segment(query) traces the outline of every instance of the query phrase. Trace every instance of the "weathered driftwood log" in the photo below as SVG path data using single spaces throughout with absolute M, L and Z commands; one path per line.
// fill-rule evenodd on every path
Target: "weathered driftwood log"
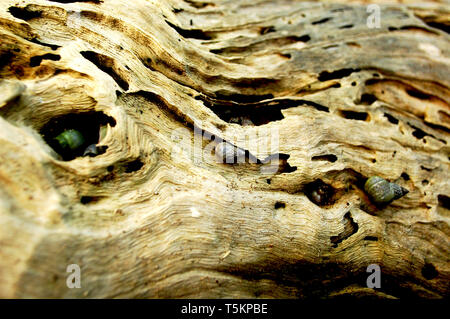
M 273 0 L 252 1 L 88 1 L 0 0 L 0 88 L 0 297 L 177 297 L 335 297 L 345 295 L 387 297 L 448 297 L 450 293 L 449 235 L 450 203 L 450 114 L 449 5 L 434 3 L 419 5 L 394 3 L 381 5 L 379 25 L 366 4 L 327 3 Z M 365 180 L 375 174 L 410 191 L 388 205 L 375 205 L 364 189 Z M 214 148 L 223 140 L 245 157 L 241 163 L 219 163 Z M 82 133 L 84 146 L 93 145 L 86 155 L 66 140 L 54 138 L 70 128 Z M 366 287 L 367 268 L 371 263 L 381 266 L 381 289 Z M 67 288 L 67 267 L 73 263 L 81 268 L 81 288 Z

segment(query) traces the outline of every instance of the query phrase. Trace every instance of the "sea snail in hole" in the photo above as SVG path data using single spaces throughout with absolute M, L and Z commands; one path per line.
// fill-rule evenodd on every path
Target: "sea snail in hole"
M 218 144 L 217 144 L 215 148 L 215 154 L 220 163 L 226 163 L 230 164 L 235 163 L 240 163 L 245 161 L 245 152 L 243 149 L 236 147 L 233 145 L 227 142 L 222 142 Z
M 78 150 L 85 142 L 85 140 L 82 134 L 78 131 L 73 129 L 68 129 L 70 130 L 66 130 L 60 134 L 55 138 L 58 143 L 58 144 L 63 151 L 68 152 L 72 152 Z
M 87 156 L 94 157 L 100 154 L 100 150 L 97 146 L 96 144 L 95 144 L 88 145 L 83 154 L 83 156 Z
M 392 202 L 393 200 L 398 199 L 407 194 L 409 191 L 398 184 L 392 183 L 378 176 L 372 176 L 365 182 L 364 188 L 366 192 L 372 200 L 375 203 L 379 205 L 386 205 Z

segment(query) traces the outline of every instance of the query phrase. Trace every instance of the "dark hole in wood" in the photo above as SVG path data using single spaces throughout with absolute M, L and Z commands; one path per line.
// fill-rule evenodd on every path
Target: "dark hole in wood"
M 131 173 L 139 170 L 143 167 L 144 163 L 139 159 L 136 159 L 136 160 L 129 162 L 124 165 L 126 174 L 127 173 Z
M 209 108 L 220 118 L 224 121 L 229 123 L 233 123 L 241 125 L 255 125 L 257 126 L 266 124 L 272 121 L 282 120 L 284 117 L 281 110 L 306 104 L 306 105 L 311 106 L 320 111 L 329 112 L 328 108 L 314 102 L 305 100 L 282 100 L 243 104 L 238 105 L 224 101 L 213 100 L 201 95 L 195 96 L 195 99 L 203 101 L 205 106 Z
M 412 133 L 412 135 L 418 139 L 421 139 L 425 137 L 426 136 L 428 136 L 437 140 L 443 143 L 443 144 L 447 144 L 448 143 L 444 140 L 439 138 L 436 138 L 434 135 L 430 134 L 415 126 L 410 123 L 408 123 L 409 126 L 415 130 Z
M 450 197 L 446 195 L 440 194 L 438 196 L 438 205 L 442 207 L 450 210 Z
M 305 43 L 309 41 L 311 40 L 309 39 L 311 39 L 309 35 L 304 35 L 300 36 L 292 36 L 287 38 L 292 40 L 293 43 L 294 41 L 301 42 L 305 42 Z
M 330 241 L 335 249 L 338 245 L 340 243 L 354 234 L 357 233 L 359 227 L 358 225 L 353 219 L 349 211 L 344 216 L 343 221 L 344 225 L 344 229 L 339 235 L 330 237 Z
M 422 271 L 421 271 L 424 278 L 428 280 L 431 280 L 437 277 L 439 274 L 433 264 L 429 263 L 426 263 L 422 269 Z
M 368 113 L 366 112 L 360 112 L 345 110 L 339 110 L 339 115 L 347 119 L 356 120 L 366 121 L 368 118 Z
M 407 88 L 406 93 L 411 96 L 419 99 L 426 100 L 431 98 L 431 96 L 427 94 L 414 89 L 408 89 Z
M 427 185 L 429 184 L 429 181 L 425 179 L 423 180 L 422 181 L 422 185 L 426 186 Z
M 124 91 L 128 90 L 129 86 L 128 82 L 116 71 L 114 60 L 112 58 L 102 54 L 91 51 L 81 51 L 80 53 L 83 57 L 91 62 L 95 65 L 102 71 L 111 76 L 114 80 Z
M 80 199 L 80 203 L 82 203 L 84 205 L 89 204 L 93 204 L 101 200 L 103 198 L 99 196 L 98 197 L 94 196 L 82 196 Z
M 394 124 L 398 124 L 399 122 L 399 120 L 390 114 L 388 113 L 384 113 L 384 115 L 388 120 L 390 123 Z
M 30 58 L 30 67 L 35 67 L 40 65 L 43 59 L 44 60 L 60 61 L 61 57 L 60 55 L 47 53 L 48 54 L 46 54 L 39 56 L 35 56 Z
M 401 175 L 402 178 L 406 181 L 410 180 L 410 176 L 406 173 L 404 171 Z
M 319 74 L 318 80 L 322 82 L 325 81 L 335 79 L 343 78 L 349 76 L 351 73 L 360 71 L 360 69 L 345 68 L 343 69 L 337 70 L 332 72 L 324 71 Z
M 431 21 L 427 22 L 425 21 L 426 24 L 431 27 L 434 28 L 441 30 L 449 34 L 450 34 L 450 25 L 445 24 L 443 23 L 433 22 Z
M 175 25 L 170 22 L 166 20 L 164 21 L 179 34 L 183 37 L 186 38 L 190 38 L 202 40 L 210 40 L 212 37 L 205 32 L 199 29 L 184 29 Z
M 374 95 L 367 93 L 363 93 L 365 94 L 362 94 L 360 99 L 360 103 L 366 105 L 370 105 L 374 103 L 377 99 Z
M 415 129 L 412 133 L 412 135 L 418 139 L 422 139 L 423 137 L 429 135 L 422 130 L 420 128 L 414 127 Z
M 7 52 L 2 52 L 0 55 L 0 70 L 4 68 L 4 67 L 9 65 L 11 62 L 16 56 L 15 54 L 10 51 L 5 51 Z
M 98 143 L 99 137 L 100 126 L 108 124 L 112 127 L 116 125 L 116 121 L 112 117 L 108 116 L 102 112 L 86 112 L 84 113 L 68 114 L 53 118 L 40 129 L 40 133 L 48 144 L 61 156 L 63 160 L 68 161 L 80 156 L 82 156 L 87 146 Z M 60 134 L 69 129 L 73 129 L 78 131 L 82 134 L 85 141 L 78 149 L 72 150 L 62 149 L 61 147 L 55 138 Z M 99 151 L 99 155 L 106 150 L 104 149 Z
M 274 206 L 275 209 L 285 208 L 286 206 L 287 205 L 283 202 L 276 202 Z
M 47 47 L 51 48 L 52 50 L 56 50 L 62 46 L 51 44 L 45 43 L 40 41 L 36 38 L 31 38 L 33 39 L 29 40 L 30 42 L 41 45 Z
M 314 161 L 321 161 L 336 162 L 337 160 L 337 156 L 333 154 L 325 154 L 327 155 L 323 155 L 313 156 L 312 159 Z
M 274 32 L 276 31 L 274 27 L 275 26 L 270 26 L 268 27 L 261 27 L 259 33 L 262 35 L 269 33 Z
M 8 8 L 8 11 L 16 18 L 26 21 L 28 21 L 32 19 L 41 17 L 42 15 L 42 11 L 32 11 L 28 6 L 23 8 L 19 7 L 15 7 L 13 6 Z
M 351 24 L 347 24 L 347 25 L 340 26 L 339 29 L 346 29 L 351 28 L 355 25 Z
M 315 21 L 310 24 L 314 25 L 321 24 L 331 20 L 333 18 L 328 17 L 326 18 L 325 18 Z
M 297 168 L 296 166 L 292 166 L 286 161 L 282 161 L 282 163 L 279 171 L 278 172 L 279 174 L 284 173 L 291 173 L 297 170 Z
M 365 236 L 363 240 L 372 241 L 378 241 L 378 237 L 372 236 Z

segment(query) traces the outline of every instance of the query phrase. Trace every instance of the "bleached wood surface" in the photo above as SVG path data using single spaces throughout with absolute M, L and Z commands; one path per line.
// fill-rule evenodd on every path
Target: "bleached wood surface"
M 356 296 L 440 298 L 449 296 L 450 257 L 449 235 L 450 94 L 449 41 L 450 7 L 444 3 L 402 4 L 381 2 L 381 28 L 367 27 L 367 3 L 348 2 L 254 1 L 89 1 L 0 1 L 0 274 L 0 297 L 81 298 L 278 298 Z M 53 119 L 70 114 L 90 114 L 95 111 L 114 119 L 101 143 L 109 148 L 102 155 L 62 161 L 44 139 L 43 131 Z M 375 174 L 408 188 L 409 194 L 383 208 L 375 207 L 361 188 L 366 178 Z M 260 161 L 232 165 L 215 162 L 214 137 L 229 141 Z M 318 180 L 329 185 L 330 199 L 323 205 L 314 203 L 308 194 Z M 367 265 L 379 264 L 382 271 L 382 289 L 366 288 Z M 77 263 L 81 268 L 81 289 L 68 289 L 66 266 Z M 260 162 L 281 153 L 278 172 L 263 174 L 270 165 Z M 265 143 L 274 135 L 279 143 Z

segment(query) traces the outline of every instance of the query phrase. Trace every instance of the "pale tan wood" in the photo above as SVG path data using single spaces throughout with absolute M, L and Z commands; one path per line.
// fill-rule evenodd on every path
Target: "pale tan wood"
M 0 298 L 279 298 L 351 296 L 389 298 L 417 296 L 429 298 L 449 297 L 449 235 L 450 94 L 449 41 L 450 7 L 443 2 L 381 4 L 381 28 L 367 28 L 367 2 L 235 1 L 100 1 L 64 3 L 40 0 L 23 2 L 0 0 L 0 91 Z M 49 146 L 42 131 L 56 117 L 97 111 L 113 118 L 100 145 L 109 146 L 103 155 L 65 161 Z M 260 170 L 274 167 L 259 163 L 217 164 L 213 149 L 216 144 L 211 136 L 226 140 L 247 151 L 247 155 L 260 161 L 280 152 L 278 171 L 266 175 Z M 363 190 L 364 179 L 376 174 L 409 189 L 409 194 L 382 208 L 373 205 Z M 317 205 L 308 196 L 310 184 L 320 179 L 335 191 L 327 205 Z M 376 263 L 382 268 L 382 288 L 377 290 L 366 288 L 367 265 Z M 66 285 L 67 265 L 80 264 L 82 289 L 69 289 Z M 278 145 L 265 141 L 279 135 Z M 208 136 L 199 140 L 197 131 Z

